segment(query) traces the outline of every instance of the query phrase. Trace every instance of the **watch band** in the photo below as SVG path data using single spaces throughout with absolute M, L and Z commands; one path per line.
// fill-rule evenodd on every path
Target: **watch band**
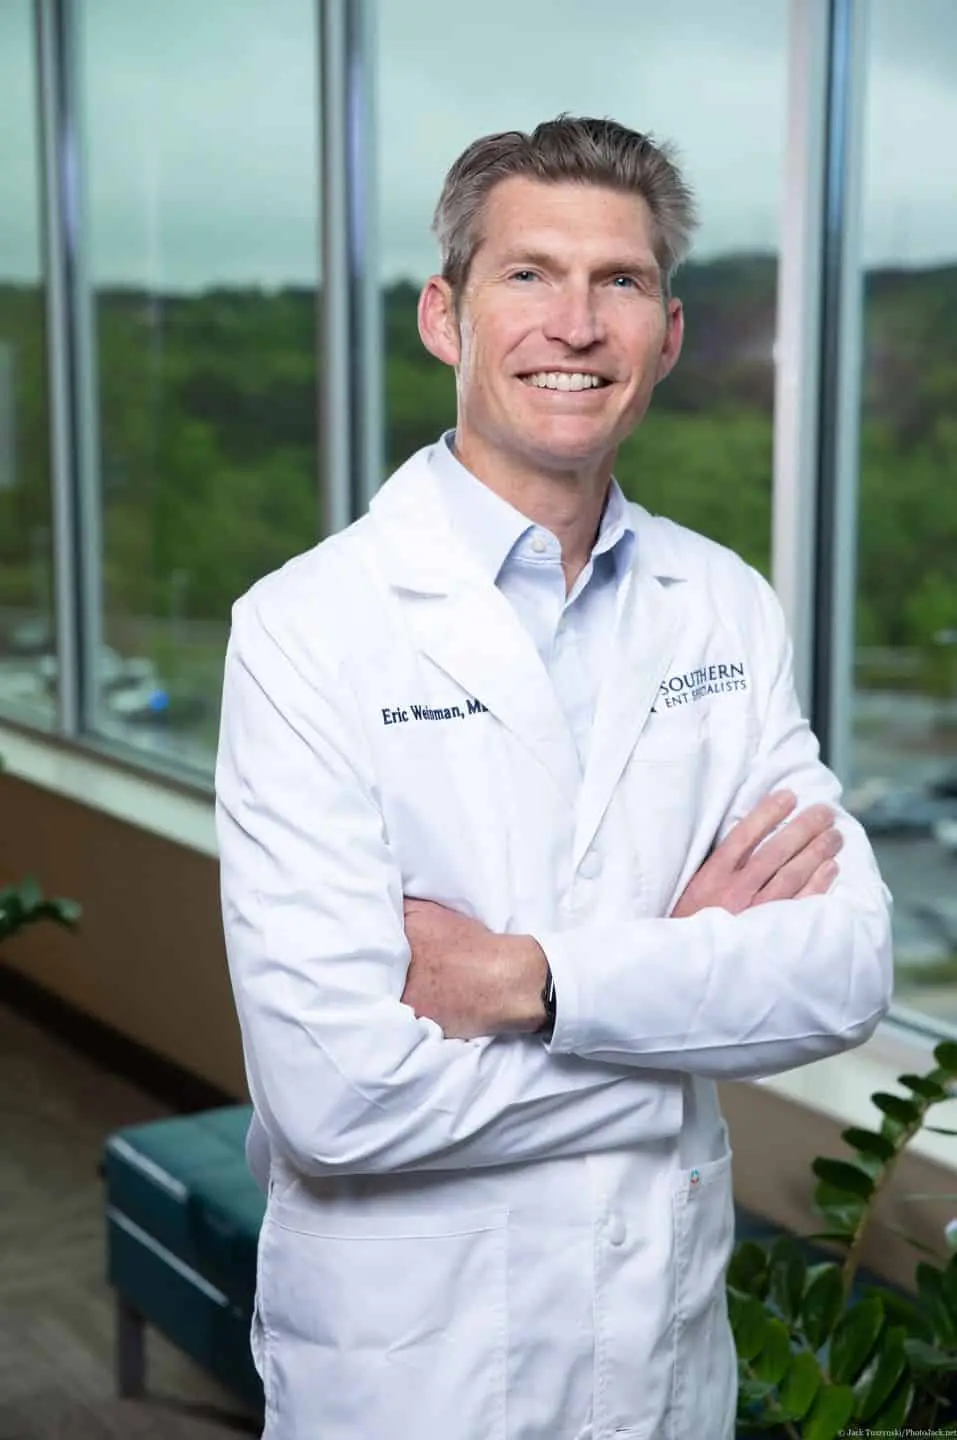
M 556 993 L 553 975 L 550 967 L 546 960 L 546 973 L 545 980 L 541 994 L 541 999 L 545 1014 L 545 1019 L 537 1031 L 541 1035 L 550 1038 L 553 1032 L 556 1019 Z

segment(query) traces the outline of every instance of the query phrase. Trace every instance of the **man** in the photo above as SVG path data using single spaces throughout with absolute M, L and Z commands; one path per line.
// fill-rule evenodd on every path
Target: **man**
M 269 1440 L 731 1440 L 737 1368 L 723 1293 L 733 1227 L 730 1157 L 713 1081 L 780 1071 L 863 1042 L 887 1010 L 891 988 L 888 899 L 861 828 L 847 815 L 795 701 L 782 614 L 768 585 L 729 551 L 626 502 L 611 476 L 616 451 L 679 356 L 684 318 L 669 284 L 692 233 L 691 197 L 666 152 L 614 122 L 568 118 L 475 142 L 451 168 L 435 215 L 443 268 L 421 292 L 418 327 L 427 349 L 457 372 L 457 429 L 408 461 L 380 490 L 367 516 L 259 583 L 234 609 L 217 780 L 225 931 L 255 1115 L 249 1150 L 268 1187 L 253 1342 L 266 1393 Z

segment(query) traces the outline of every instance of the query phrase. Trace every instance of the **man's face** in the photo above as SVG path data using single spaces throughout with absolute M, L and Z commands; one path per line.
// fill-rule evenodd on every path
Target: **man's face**
M 651 217 L 642 198 L 589 184 L 540 182 L 519 176 L 499 183 L 489 195 L 482 222 L 482 235 L 455 319 L 445 281 L 430 281 L 420 303 L 420 330 L 430 351 L 456 367 L 458 396 L 457 442 L 462 450 L 492 450 L 505 462 L 554 473 L 584 472 L 611 466 L 616 448 L 645 415 L 654 387 L 677 361 L 683 333 L 680 302 L 665 300 L 653 248 Z

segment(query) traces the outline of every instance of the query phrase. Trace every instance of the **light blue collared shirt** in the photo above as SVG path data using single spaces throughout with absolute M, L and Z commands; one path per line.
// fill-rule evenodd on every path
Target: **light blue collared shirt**
M 568 722 L 584 770 L 598 693 L 615 621 L 618 590 L 631 565 L 635 534 L 624 495 L 615 480 L 611 480 L 595 546 L 567 596 L 559 541 L 550 531 L 532 522 L 468 471 L 453 453 L 455 431 L 447 431 L 431 453 L 431 462 L 455 530 L 493 583 L 502 591 L 535 645 Z

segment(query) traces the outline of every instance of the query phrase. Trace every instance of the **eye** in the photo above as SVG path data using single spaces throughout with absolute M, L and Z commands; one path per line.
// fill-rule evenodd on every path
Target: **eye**
M 537 278 L 533 270 L 523 269 L 513 272 L 510 278 L 514 280 L 518 280 L 524 282 Z
M 637 288 L 637 282 L 633 276 L 627 275 L 618 275 L 614 277 L 612 284 L 616 288 Z

